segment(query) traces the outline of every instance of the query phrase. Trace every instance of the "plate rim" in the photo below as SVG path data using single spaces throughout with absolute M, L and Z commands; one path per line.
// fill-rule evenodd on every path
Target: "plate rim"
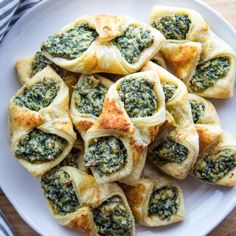
M 2 182 L 0 178 L 0 189 L 3 193 L 7 199 L 12 205 L 16 211 L 23 220 L 26 223 L 37 233 L 44 235 L 45 235 L 42 229 L 30 219 L 28 215 L 22 210 L 18 207 L 18 205 L 11 196 L 11 195 L 8 191 L 2 187 Z M 236 206 L 236 195 L 235 198 L 232 198 L 229 204 L 224 209 L 223 213 L 219 216 L 217 215 L 214 219 L 209 226 L 208 226 L 201 230 L 199 235 L 205 235 L 212 231 L 218 225 L 229 215 L 231 211 L 233 211 Z M 190 0 L 201 6 L 205 8 L 212 13 L 224 23 L 235 36 L 236 38 L 236 30 L 222 14 L 212 7 L 210 6 L 206 3 L 201 0 Z M 13 25 L 11 30 L 17 28 L 19 24 L 31 15 L 33 15 L 36 10 L 37 12 L 39 8 L 44 6 L 53 1 L 54 0 L 43 0 L 45 1 L 40 1 L 38 4 L 28 11 Z M 8 38 L 8 33 L 3 39 L 0 46 L 0 50 L 4 45 Z

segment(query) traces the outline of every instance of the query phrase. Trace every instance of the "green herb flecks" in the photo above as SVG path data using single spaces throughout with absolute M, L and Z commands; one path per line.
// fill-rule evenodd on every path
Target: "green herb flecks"
M 164 92 L 165 98 L 165 102 L 168 102 L 173 96 L 177 88 L 178 87 L 170 83 L 166 82 L 162 82 L 161 84 Z
M 117 138 L 113 136 L 109 136 L 107 137 L 103 137 L 96 139 L 95 139 L 89 144 L 87 152 L 85 154 L 84 158 L 84 162 L 85 166 L 90 167 L 95 167 L 100 176 L 112 174 L 113 173 L 120 170 L 125 164 L 127 157 L 127 151 L 122 141 Z
M 98 117 L 100 114 L 102 110 L 104 99 L 107 92 L 107 88 L 98 81 L 94 81 L 88 77 L 84 77 L 82 81 L 83 82 L 78 84 L 74 87 L 75 95 L 75 105 L 80 113 L 87 114 L 91 114 Z
M 67 143 L 64 139 L 56 135 L 48 133 L 46 133 L 38 129 L 33 129 L 32 131 L 27 134 L 24 138 L 20 140 L 17 146 L 15 153 L 16 157 L 30 162 L 31 163 L 40 163 L 52 161 L 56 159 L 63 151 Z
M 77 197 L 72 184 L 72 181 L 69 174 L 68 173 L 64 171 L 59 169 L 59 170 L 50 171 L 49 173 L 45 174 L 41 180 L 41 185 L 43 190 L 46 197 L 51 203 L 54 210 L 57 214 L 63 215 L 74 212 L 78 209 L 80 205 L 78 197 Z
M 145 79 L 141 78 L 135 78 L 131 77 L 122 81 L 119 88 L 119 95 L 124 105 L 124 107 L 128 115 L 132 118 L 143 117 L 152 116 L 156 110 L 157 108 L 157 97 L 154 91 L 153 92 L 154 85 L 153 83 Z
M 94 220 L 98 228 L 99 234 L 99 235 L 116 236 L 131 236 L 132 234 L 132 221 L 128 212 L 122 201 L 122 199 L 118 196 L 113 196 L 109 198 L 93 211 Z
M 79 164 L 78 160 L 80 152 L 82 152 L 77 148 L 73 147 L 68 155 L 63 161 L 59 163 L 58 167 L 66 166 L 70 166 L 76 168 L 80 167 L 78 166 Z
M 192 113 L 193 120 L 196 125 L 198 122 L 204 114 L 205 112 L 205 105 L 202 103 L 195 100 L 190 100 L 191 109 Z
M 219 57 L 201 63 L 197 65 L 197 67 L 195 73 L 191 79 L 190 82 L 191 87 L 194 92 L 202 92 L 207 89 L 215 85 L 216 82 L 220 79 L 224 78 L 227 74 L 229 70 L 230 66 L 230 62 L 228 58 L 226 57 Z
M 169 16 L 164 16 L 157 20 L 152 23 L 152 26 L 160 31 L 166 38 L 166 39 L 173 40 L 182 40 L 186 39 L 186 36 L 189 31 L 191 23 L 191 22 L 188 16 L 176 14 L 177 15 Z
M 198 178 L 204 181 L 211 182 L 209 183 L 214 183 L 221 179 L 233 169 L 236 167 L 236 151 L 234 150 L 228 149 L 225 149 L 218 151 L 215 153 L 211 153 L 206 156 L 198 161 L 194 169 L 194 175 Z
M 130 25 L 126 30 L 123 35 L 120 36 L 113 41 L 121 53 L 128 63 L 132 64 L 137 63 L 143 50 L 149 47 L 153 44 L 154 38 L 149 31 L 140 26 L 134 26 Z
M 91 28 L 87 25 L 82 25 L 80 26 L 76 26 L 73 28 L 64 33 L 51 36 L 49 38 L 46 42 L 43 43 L 42 48 L 42 49 L 47 51 L 48 53 L 54 57 L 60 57 L 71 60 L 77 58 L 89 48 L 93 41 L 95 41 L 98 36 L 97 31 Z
M 35 54 L 34 59 L 32 63 L 31 70 L 31 77 L 32 77 L 37 73 L 44 69 L 46 66 L 50 66 L 59 76 L 63 78 L 64 77 L 68 75 L 74 75 L 74 73 L 66 70 L 62 68 L 61 68 L 46 58 L 41 51 L 40 51 Z
M 27 108 L 34 111 L 38 111 L 43 108 L 49 106 L 56 96 L 59 89 L 58 85 L 53 81 L 49 79 L 45 79 L 41 82 L 36 83 L 29 87 L 24 88 L 23 92 L 20 95 L 16 96 L 15 101 L 16 105 Z
M 179 205 L 178 202 L 178 196 L 177 189 L 174 187 L 166 187 L 168 186 L 155 190 L 152 194 L 149 203 L 149 212 L 148 210 L 149 215 L 156 215 L 162 220 L 170 220 L 171 216 L 177 213 Z
M 150 152 L 150 157 L 155 163 L 160 164 L 165 164 L 170 162 L 179 163 L 180 163 L 186 159 L 188 155 L 188 150 L 186 147 L 179 143 L 168 137 L 167 137 L 160 142 L 159 145 L 152 150 Z

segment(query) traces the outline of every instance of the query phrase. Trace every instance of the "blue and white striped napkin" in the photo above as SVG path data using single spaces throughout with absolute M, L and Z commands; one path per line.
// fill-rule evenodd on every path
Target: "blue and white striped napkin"
M 42 0 L 0 0 L 0 42 L 17 20 L 31 8 L 41 1 Z
M 42 0 L 0 0 L 0 43 L 2 42 L 1 41 L 10 29 L 22 15 L 26 14 L 25 13 L 39 2 Z M 0 236 L 13 236 L 15 235 L 12 228 L 11 227 L 1 210 L 0 211 Z

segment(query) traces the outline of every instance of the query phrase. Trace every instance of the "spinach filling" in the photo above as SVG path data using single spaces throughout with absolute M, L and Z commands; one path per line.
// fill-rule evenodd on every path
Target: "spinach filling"
M 79 200 L 75 193 L 70 176 L 67 172 L 64 171 L 59 169 L 60 170 L 50 171 L 49 173 L 45 174 L 41 180 L 41 185 L 44 192 L 45 196 L 51 203 L 54 210 L 57 214 L 64 215 L 70 213 L 75 212 L 80 206 Z
M 49 79 L 44 79 L 43 82 L 39 82 L 35 84 L 30 87 L 26 87 L 20 95 L 16 96 L 15 101 L 16 105 L 20 106 L 21 107 L 25 107 L 33 111 L 38 111 L 43 108 L 49 106 L 56 96 L 59 89 L 59 86 L 53 81 Z
M 40 163 L 52 161 L 56 159 L 63 151 L 67 143 L 68 142 L 64 139 L 56 135 L 48 133 L 46 133 L 38 129 L 33 129 L 32 131 L 27 134 L 24 138 L 20 140 L 16 149 L 15 154 L 17 158 L 20 158 L 30 162 L 31 163 Z
M 99 234 L 100 235 L 109 236 L 107 235 L 114 236 L 122 236 L 120 235 L 128 236 L 132 235 L 132 220 L 129 213 L 123 203 L 122 199 L 118 196 L 112 196 L 105 201 L 97 208 L 93 211 L 93 214 L 94 220 L 98 228 Z
M 184 146 L 183 145 L 176 142 L 172 139 L 168 137 L 161 141 L 157 147 L 156 147 L 151 151 L 150 152 L 150 157 L 155 163 L 160 164 L 165 164 L 170 162 L 179 163 L 180 163 L 186 159 L 188 155 L 188 149 Z
M 121 140 L 113 136 L 109 136 L 107 137 L 103 137 L 95 139 L 89 144 L 87 152 L 85 154 L 84 158 L 84 162 L 85 166 L 90 167 L 95 167 L 100 176 L 112 174 L 113 173 L 120 170 L 125 164 L 127 157 L 127 151 L 124 145 Z
M 149 47 L 153 44 L 154 40 L 154 38 L 149 31 L 140 26 L 134 26 L 130 25 L 126 30 L 123 35 L 120 36 L 113 41 L 127 62 L 131 64 L 137 63 L 143 50 Z
M 190 83 L 191 87 L 194 92 L 202 92 L 208 88 L 214 86 L 215 83 L 220 79 L 224 78 L 227 74 L 230 68 L 230 62 L 228 58 L 226 57 L 219 57 L 201 63 L 197 65 L 197 67 L 195 73 L 190 81 Z
M 32 77 L 37 73 L 44 69 L 47 65 L 48 66 L 52 67 L 55 72 L 62 78 L 68 75 L 75 75 L 74 73 L 66 70 L 62 68 L 61 68 L 46 58 L 41 51 L 40 51 L 35 54 L 34 59 L 31 66 L 31 77 Z
M 149 205 L 149 209 L 148 211 L 149 215 L 156 215 L 162 220 L 167 220 L 169 221 L 172 215 L 176 214 L 178 210 L 178 197 L 177 188 L 175 187 L 170 187 L 166 186 L 156 190 L 152 193 L 150 198 Z
M 165 98 L 165 102 L 168 102 L 173 96 L 177 88 L 178 87 L 174 85 L 167 82 L 162 82 L 161 84 L 164 92 Z
M 191 109 L 192 113 L 193 120 L 195 124 L 197 124 L 201 117 L 204 115 L 205 111 L 205 105 L 202 103 L 195 100 L 190 100 Z
M 87 114 L 91 114 L 98 117 L 100 114 L 102 110 L 104 99 L 107 92 L 107 88 L 98 81 L 94 81 L 88 77 L 84 77 L 82 81 L 83 82 L 78 84 L 74 86 L 75 96 L 75 105 L 80 113 Z
M 176 14 L 177 15 L 169 16 L 164 16 L 157 20 L 152 23 L 152 26 L 158 30 L 164 35 L 166 39 L 173 40 L 182 40 L 186 39 L 186 36 L 189 31 L 191 23 L 191 22 L 188 16 Z
M 85 25 L 76 26 L 73 28 L 64 33 L 51 36 L 49 38 L 46 42 L 43 43 L 42 48 L 42 49 L 46 50 L 49 54 L 55 57 L 60 57 L 71 60 L 77 58 L 89 48 L 93 41 L 95 41 L 98 36 L 96 30 L 92 28 L 85 24 Z
M 68 156 L 61 162 L 59 163 L 58 167 L 69 166 L 76 168 L 80 167 L 77 165 L 79 165 L 78 162 L 79 155 L 81 151 L 78 148 L 74 147 L 73 147 L 70 152 Z
M 211 153 L 202 159 L 199 160 L 196 165 L 194 169 L 194 175 L 201 180 L 209 182 L 214 183 L 221 179 L 222 178 L 233 169 L 236 167 L 236 151 L 234 150 L 229 149 L 225 149 L 223 150 L 218 151 L 215 153 Z
M 156 97 L 154 90 L 153 92 L 154 85 L 153 83 L 143 78 L 140 79 L 131 77 L 122 81 L 120 84 L 119 90 L 118 92 L 125 109 L 128 115 L 132 118 L 143 117 L 152 116 L 156 110 L 157 108 L 157 95 Z

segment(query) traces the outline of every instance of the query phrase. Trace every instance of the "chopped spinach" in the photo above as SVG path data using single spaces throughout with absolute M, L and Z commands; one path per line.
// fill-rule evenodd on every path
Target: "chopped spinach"
M 119 90 L 118 92 L 125 109 L 130 118 L 143 117 L 152 116 L 156 110 L 157 108 L 157 97 L 154 91 L 153 92 L 154 85 L 153 83 L 149 81 L 144 78 L 138 78 L 130 77 L 130 78 L 123 80 L 120 84 Z
M 23 92 L 20 95 L 16 96 L 15 101 L 16 105 L 27 108 L 34 111 L 37 111 L 50 105 L 50 104 L 56 96 L 59 89 L 58 85 L 54 81 L 45 78 L 42 83 L 40 82 L 36 83 L 29 87 L 24 88 Z
M 189 31 L 191 23 L 191 22 L 188 16 L 176 14 L 177 15 L 169 16 L 164 16 L 157 20 L 152 23 L 152 26 L 160 31 L 166 38 L 166 39 L 175 40 L 182 40 L 186 39 L 186 36 Z
M 180 144 L 169 137 L 166 137 L 153 149 L 148 153 L 150 154 L 149 157 L 155 162 L 153 163 L 161 164 L 165 164 L 170 162 L 179 163 L 180 163 L 186 159 L 188 155 L 188 149 L 184 146 L 181 144 Z
M 120 36 L 113 41 L 121 53 L 128 63 L 132 64 L 137 63 L 143 50 L 149 47 L 153 44 L 154 38 L 149 31 L 140 26 L 134 26 L 130 25 L 126 30 L 123 35 Z
M 156 190 L 153 192 L 150 198 L 149 205 L 149 209 L 148 211 L 149 215 L 156 215 L 162 220 L 170 220 L 171 216 L 177 213 L 178 209 L 178 197 L 177 188 L 175 187 L 170 187 L 166 186 Z
M 83 82 L 78 84 L 74 86 L 75 96 L 75 105 L 80 113 L 87 114 L 91 114 L 98 117 L 100 114 L 102 110 L 104 99 L 108 89 L 98 81 L 94 81 L 88 77 L 84 77 L 82 81 Z
M 41 51 L 40 51 L 35 54 L 34 59 L 32 63 L 31 70 L 31 77 L 42 70 L 47 66 L 48 66 L 52 67 L 55 72 L 61 77 L 64 78 L 66 76 L 71 75 L 78 76 L 75 73 L 68 71 L 58 66 L 46 58 Z
M 113 136 L 109 136 L 107 137 L 103 137 L 95 139 L 89 144 L 87 152 L 85 154 L 84 158 L 84 162 L 85 166 L 90 167 L 95 167 L 100 176 L 112 174 L 113 173 L 120 170 L 125 164 L 127 157 L 127 151 L 124 145 L 121 140 Z
M 60 57 L 71 60 L 77 58 L 89 48 L 93 41 L 95 41 L 98 36 L 98 35 L 95 29 L 93 29 L 87 25 L 79 25 L 81 26 L 76 26 L 66 32 L 59 34 L 48 37 L 50 38 L 45 42 L 43 44 L 41 49 L 45 50 L 51 55 L 55 57 Z
M 164 92 L 165 98 L 165 102 L 168 102 L 173 96 L 177 88 L 178 87 L 170 83 L 166 82 L 162 82 L 161 84 Z
M 67 166 L 69 166 L 77 168 L 79 167 L 78 165 L 78 161 L 79 155 L 81 151 L 78 148 L 74 147 L 73 147 L 68 155 L 63 161 L 59 163 L 58 167 Z
M 99 235 L 114 236 L 131 236 L 132 234 L 132 220 L 126 208 L 123 203 L 121 198 L 118 196 L 112 196 L 102 203 L 99 207 L 94 210 L 93 209 L 93 214 L 94 220 L 98 228 L 99 234 Z
M 228 58 L 226 57 L 218 57 L 198 64 L 194 75 L 193 76 L 190 81 L 190 85 L 193 91 L 196 92 L 202 92 L 208 88 L 214 86 L 216 82 L 220 79 L 224 78 L 227 74 L 229 70 L 230 66 L 230 62 Z
M 69 174 L 62 170 L 58 169 L 49 172 L 42 177 L 41 181 L 41 185 L 43 190 L 46 197 L 50 202 L 51 203 L 54 210 L 57 214 L 64 215 L 70 213 L 75 212 L 80 206 L 79 200 L 74 190 L 71 178 Z
M 222 178 L 233 169 L 236 167 L 236 151 L 234 150 L 228 149 L 224 149 L 219 151 L 208 154 L 207 156 L 201 159 L 197 162 L 193 172 L 196 177 L 204 181 L 214 183 L 221 179 Z
M 200 119 L 204 114 L 205 110 L 205 105 L 203 103 L 199 102 L 196 100 L 190 100 L 191 109 L 192 113 L 193 120 L 196 125 Z
M 38 129 L 33 129 L 32 131 L 28 133 L 25 137 L 20 140 L 17 146 L 15 153 L 16 157 L 30 162 L 31 163 L 40 163 L 52 161 L 56 159 L 63 151 L 67 143 L 66 140 L 54 134 L 48 133 L 45 132 Z

